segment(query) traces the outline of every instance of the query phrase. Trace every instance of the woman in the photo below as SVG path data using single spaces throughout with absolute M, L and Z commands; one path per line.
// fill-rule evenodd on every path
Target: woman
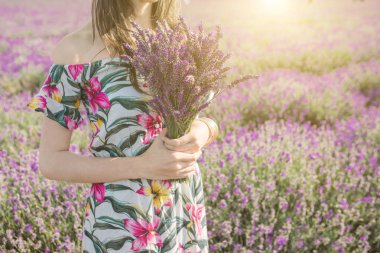
M 92 184 L 90 194 L 87 198 L 83 227 L 82 252 L 208 252 L 206 217 L 202 182 L 197 160 L 201 154 L 201 149 L 215 139 L 217 134 L 217 126 L 212 120 L 205 118 L 196 118 L 189 133 L 177 139 L 171 140 L 165 137 L 166 129 L 161 117 L 147 106 L 147 86 L 127 61 L 119 56 L 126 53 L 122 45 L 126 42 L 134 43 L 130 36 L 128 18 L 132 18 L 136 23 L 150 29 L 155 29 L 155 21 L 166 19 L 173 25 L 178 15 L 179 3 L 171 0 L 92 0 L 92 19 L 84 27 L 64 37 L 58 44 L 52 54 L 53 63 L 49 70 L 49 75 L 39 91 L 28 103 L 28 107 L 45 114 L 42 129 L 39 163 L 42 174 L 52 180 Z M 81 156 L 68 152 L 72 131 L 79 127 L 84 120 L 78 110 L 80 102 L 86 109 L 92 131 L 89 147 L 92 157 Z M 168 180 L 177 178 L 186 179 L 179 181 Z

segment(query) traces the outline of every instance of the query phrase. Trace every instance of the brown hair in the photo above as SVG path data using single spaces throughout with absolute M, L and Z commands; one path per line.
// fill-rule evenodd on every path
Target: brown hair
M 102 37 L 107 49 L 109 45 L 114 53 L 115 51 L 118 55 L 131 54 L 123 46 L 123 44 L 127 43 L 132 46 L 135 45 L 130 35 L 131 25 L 129 22 L 129 18 L 133 13 L 133 4 L 131 0 L 92 0 L 92 16 L 93 42 L 95 39 L 95 25 L 99 34 Z M 152 3 L 152 17 L 151 15 L 153 29 L 156 29 L 156 22 L 166 20 L 171 27 L 173 27 L 177 24 L 180 13 L 180 0 L 159 0 L 156 2 Z M 132 66 L 128 65 L 131 83 L 138 91 L 143 92 L 138 85 L 135 70 Z

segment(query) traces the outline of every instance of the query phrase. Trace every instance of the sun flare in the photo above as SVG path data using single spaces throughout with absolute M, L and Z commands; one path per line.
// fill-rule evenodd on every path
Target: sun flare
M 259 10 L 262 11 L 263 14 L 270 15 L 278 15 L 286 13 L 289 9 L 290 5 L 290 1 L 288 0 L 253 0 L 254 3 Z

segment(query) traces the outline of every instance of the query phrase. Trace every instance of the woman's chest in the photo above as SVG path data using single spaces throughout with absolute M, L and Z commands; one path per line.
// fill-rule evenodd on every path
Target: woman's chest
M 103 149 L 110 145 L 115 149 L 120 149 L 119 152 L 123 152 L 124 149 L 133 147 L 138 148 L 150 143 L 154 137 L 158 135 L 163 126 L 163 121 L 161 116 L 151 110 L 148 101 L 151 97 L 147 86 L 142 78 L 137 76 L 132 76 L 130 70 L 124 67 L 108 66 L 95 70 L 87 78 L 82 80 L 82 103 L 86 109 L 92 133 L 92 138 L 90 146 Z
M 82 76 L 81 83 L 81 100 L 87 111 L 89 119 L 94 121 L 101 117 L 102 119 L 107 121 L 135 113 L 139 111 L 141 112 L 150 113 L 148 101 L 151 97 L 147 86 L 143 78 L 131 72 L 130 68 L 124 66 L 110 65 L 102 65 L 89 67 Z

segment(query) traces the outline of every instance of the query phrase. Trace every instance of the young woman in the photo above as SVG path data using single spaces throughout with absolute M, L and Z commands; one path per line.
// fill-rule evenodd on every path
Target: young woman
M 208 252 L 208 242 L 202 180 L 197 161 L 201 153 L 202 148 L 214 140 L 218 132 L 216 123 L 207 118 L 196 118 L 189 133 L 177 139 L 170 140 L 165 137 L 166 129 L 161 116 L 150 110 L 146 102 L 149 95 L 147 85 L 125 59 L 121 58 L 120 54 L 125 54 L 123 43 L 131 43 L 129 17 L 140 25 L 155 30 L 155 21 L 165 19 L 174 24 L 179 14 L 179 2 L 172 0 L 92 0 L 92 19 L 80 29 L 64 37 L 52 52 L 53 63 L 50 68 L 48 76 L 40 90 L 27 105 L 36 111 L 44 113 L 40 146 L 39 165 L 43 175 L 52 180 L 82 183 L 91 183 L 91 190 L 87 200 L 84 217 L 82 252 Z M 92 157 L 80 156 L 68 151 L 72 133 L 84 121 L 78 109 L 81 102 L 85 107 L 91 128 L 90 143 L 88 147 Z M 179 178 L 186 179 L 179 181 L 168 180 Z

